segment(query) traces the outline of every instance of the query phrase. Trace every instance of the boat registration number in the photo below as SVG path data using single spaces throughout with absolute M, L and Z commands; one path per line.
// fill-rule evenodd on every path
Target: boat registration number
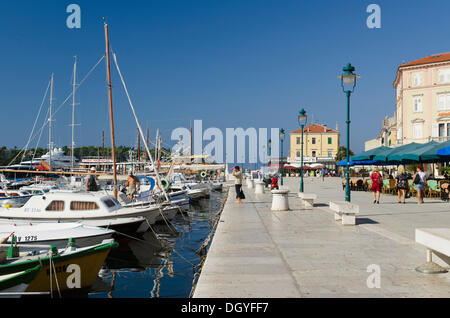
M 41 209 L 35 208 L 26 208 L 25 207 L 24 212 L 30 212 L 34 213 L 37 212 L 41 212 Z
M 21 242 L 22 241 L 26 242 L 37 241 L 38 239 L 38 237 L 36 236 L 23 236 L 25 237 L 18 236 L 17 238 L 17 242 Z

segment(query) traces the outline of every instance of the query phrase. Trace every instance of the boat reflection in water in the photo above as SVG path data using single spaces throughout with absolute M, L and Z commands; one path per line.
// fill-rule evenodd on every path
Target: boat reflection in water
M 208 200 L 201 200 L 182 215 L 178 214 L 171 224 L 160 223 L 153 225 L 151 229 L 138 237 L 133 238 L 123 237 L 118 239 L 119 247 L 111 251 L 106 260 L 100 275 L 101 283 L 97 282 L 88 297 L 147 298 L 152 297 L 189 297 L 194 283 L 198 277 L 199 270 L 206 253 L 202 252 L 202 247 L 209 236 L 219 216 L 225 198 L 222 192 L 214 192 Z

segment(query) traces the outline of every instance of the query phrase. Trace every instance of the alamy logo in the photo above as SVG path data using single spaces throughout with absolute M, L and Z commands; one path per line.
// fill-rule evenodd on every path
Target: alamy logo
M 379 265 L 375 264 L 372 264 L 367 267 L 367 273 L 371 273 L 368 277 L 366 281 L 367 287 L 371 289 L 376 288 L 381 288 L 381 269 Z
M 71 264 L 67 267 L 66 272 L 68 273 L 72 273 L 67 277 L 66 284 L 69 289 L 80 288 L 81 288 L 81 269 L 79 265 L 75 264 Z
M 367 13 L 371 13 L 368 17 L 366 23 L 367 27 L 370 29 L 378 28 L 377 29 L 381 28 L 381 9 L 379 5 L 375 4 L 371 4 L 367 7 L 366 11 Z
M 254 164 L 259 162 L 266 163 L 271 157 L 278 158 L 280 149 L 280 141 L 279 128 L 271 128 L 270 139 L 268 139 L 268 128 L 262 128 L 257 129 L 252 127 L 246 129 L 240 128 L 226 128 L 225 133 L 226 140 L 225 147 L 226 154 L 224 159 L 224 134 L 220 129 L 212 127 L 203 131 L 203 125 L 201 120 L 194 120 L 192 139 L 190 131 L 186 128 L 180 127 L 173 130 L 171 136 L 171 141 L 179 141 L 172 149 L 172 153 L 185 156 L 191 154 L 191 141 L 192 143 L 192 155 L 199 156 L 206 154 L 210 155 L 212 160 L 217 163 L 222 163 L 226 161 L 229 163 L 246 163 L 247 153 L 248 155 L 248 163 Z M 203 145 L 204 141 L 210 141 L 204 148 Z M 194 159 L 199 162 L 202 159 Z
M 80 29 L 81 27 L 81 9 L 79 5 L 75 4 L 69 4 L 71 5 L 67 6 L 66 12 L 71 14 L 67 17 L 66 24 L 69 29 L 75 29 L 73 28 Z

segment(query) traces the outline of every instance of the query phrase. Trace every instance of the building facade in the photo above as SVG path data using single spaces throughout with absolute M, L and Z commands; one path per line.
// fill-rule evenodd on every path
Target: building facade
M 382 146 L 390 147 L 394 147 L 397 143 L 397 122 L 395 114 L 393 117 L 386 116 L 382 123 L 382 128 L 378 137 L 365 142 L 365 151 L 366 151 Z
M 338 151 L 340 134 L 337 129 L 335 130 L 329 128 L 325 125 L 315 124 L 311 124 L 311 125 L 304 127 L 303 140 L 303 160 L 305 164 L 312 163 L 321 163 L 328 167 L 332 167 L 335 163 L 336 155 Z M 301 159 L 301 129 L 290 132 L 290 155 L 287 162 L 294 163 L 299 163 Z
M 430 56 L 411 62 L 400 65 L 393 85 L 396 91 L 396 126 L 397 130 L 396 145 L 408 144 L 412 142 L 423 143 L 433 140 L 440 142 L 450 140 L 450 53 L 443 53 Z

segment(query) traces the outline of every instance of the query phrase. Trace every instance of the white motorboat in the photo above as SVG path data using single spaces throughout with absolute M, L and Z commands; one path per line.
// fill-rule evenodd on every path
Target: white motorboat
M 21 190 L 12 190 L 6 189 L 0 182 L 0 206 L 15 207 L 19 207 L 25 204 L 29 199 L 32 195 L 29 193 L 25 191 Z
M 171 202 L 169 203 L 156 203 L 153 198 L 146 200 L 138 200 L 132 201 L 122 192 L 118 192 L 118 200 L 123 207 L 128 208 L 142 208 L 156 206 L 159 212 L 154 221 L 155 222 L 167 220 L 170 221 L 176 216 L 177 212 L 179 212 L 180 208 L 177 204 Z
M 26 204 L 18 208 L 12 208 L 0 207 L 0 223 L 12 223 L 29 222 L 33 223 L 50 222 L 80 222 L 85 225 L 104 227 L 120 230 L 116 227 L 122 227 L 129 222 L 144 222 L 138 217 L 144 217 L 147 224 L 154 224 L 159 213 L 160 205 L 128 207 L 124 207 L 113 197 L 108 195 L 103 192 L 79 192 L 58 190 L 54 192 L 50 192 L 42 196 L 33 196 L 28 200 Z
M 5 243 L 11 243 L 11 237 L 14 235 L 18 244 L 37 245 L 56 245 L 57 248 L 65 248 L 69 239 L 73 239 L 78 247 L 85 247 L 101 243 L 103 240 L 111 238 L 116 231 L 109 229 L 87 226 L 80 223 L 37 223 L 35 224 L 29 223 L 27 224 L 0 224 L 0 239 L 6 238 L 7 239 Z
M 54 169 L 71 169 L 71 157 L 64 154 L 63 148 L 54 148 L 39 158 L 37 158 L 27 161 L 23 161 L 18 164 L 9 166 L 8 168 L 18 170 L 35 170 L 36 166 L 40 166 L 44 162 L 50 165 Z M 78 159 L 74 157 L 74 167 L 78 167 Z

